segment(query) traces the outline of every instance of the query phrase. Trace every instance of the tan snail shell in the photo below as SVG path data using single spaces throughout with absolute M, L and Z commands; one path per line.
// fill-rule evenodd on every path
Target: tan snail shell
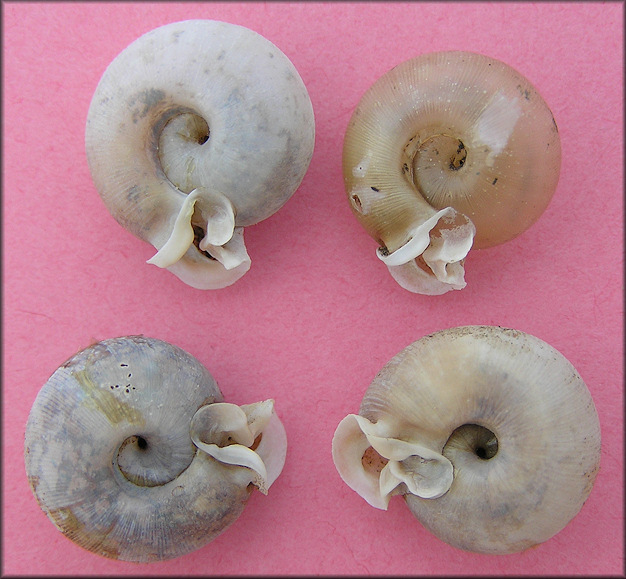
M 190 20 L 161 26 L 138 38 L 116 57 L 103 74 L 91 102 L 86 123 L 86 153 L 93 180 L 108 210 L 121 225 L 159 250 L 148 262 L 169 269 L 187 284 L 200 289 L 216 289 L 230 285 L 247 272 L 251 264 L 243 239 L 243 228 L 267 218 L 281 208 L 299 186 L 311 161 L 314 143 L 314 118 L 311 102 L 304 83 L 290 60 L 270 41 L 243 26 L 208 20 Z
M 373 506 L 385 510 L 392 495 L 401 494 L 412 513 L 436 536 L 458 549 L 493 554 L 517 552 L 543 542 L 559 532 L 579 511 L 591 491 L 600 463 L 600 427 L 593 400 L 581 377 L 562 354 L 538 338 L 519 331 L 489 326 L 468 326 L 444 330 L 425 337 L 404 349 L 383 367 L 365 393 L 358 415 L 350 414 L 340 422 L 332 442 L 333 459 L 342 479 Z
M 41 389 L 30 411 L 25 434 L 25 463 L 29 484 L 43 511 L 63 534 L 85 549 L 103 556 L 127 561 L 146 562 L 174 558 L 204 546 L 232 524 L 241 513 L 255 485 L 265 494 L 282 470 L 286 453 L 286 433 L 274 410 L 272 400 L 241 406 L 225 403 L 218 386 L 205 367 L 184 350 L 157 339 L 131 336 L 102 341 L 83 350 L 59 367 Z
M 378 255 L 401 286 L 413 292 L 434 295 L 465 287 L 464 260 L 471 247 L 484 248 L 510 240 L 530 227 L 546 208 L 557 186 L 561 157 L 560 138 L 551 111 L 532 84 L 518 72 L 501 61 L 471 52 L 452 51 L 428 53 L 400 64 L 378 79 L 362 98 L 352 116 L 346 132 L 343 151 L 343 172 L 346 191 L 353 212 L 363 227 L 379 244 Z

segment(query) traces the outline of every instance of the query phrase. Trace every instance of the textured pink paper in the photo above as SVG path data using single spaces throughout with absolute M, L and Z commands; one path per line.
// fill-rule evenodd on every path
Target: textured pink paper
M 354 574 L 606 575 L 623 573 L 623 276 L 623 61 L 623 3 L 248 3 L 3 3 L 4 127 L 3 218 L 4 222 L 3 451 L 3 574 L 111 575 Z M 578 369 L 593 395 L 602 424 L 603 446 L 601 470 L 591 496 L 577 517 L 556 537 L 524 554 L 485 556 L 455 550 L 428 533 L 396 497 L 387 512 L 372 509 L 339 479 L 329 451 L 334 428 L 346 414 L 357 411 L 364 391 L 379 369 L 406 345 L 435 330 L 466 324 L 492 324 L 516 328 L 538 336 L 560 350 Z M 135 38 L 159 25 L 190 18 L 218 19 L 246 26 L 269 38 L 293 61 L 309 90 L 316 116 L 316 147 L 311 166 L 299 190 L 277 214 L 245 231 L 252 267 L 243 278 L 227 289 L 211 292 L 192 289 L 167 272 L 145 264 L 154 249 L 121 228 L 107 212 L 90 179 L 83 144 L 86 113 L 99 78 L 112 59 Z M 103 559 L 76 546 L 57 531 L 40 510 L 28 486 L 24 470 L 23 437 L 28 412 L 41 386 L 61 363 L 94 340 L 139 333 L 173 342 L 196 356 L 214 375 L 228 401 L 241 404 L 273 397 L 290 439 L 286 467 L 267 497 L 254 492 L 242 516 L 214 542 L 175 561 L 140 565 Z M 471 252 L 466 262 L 467 289 L 437 297 L 417 296 L 399 288 L 375 255 L 376 245 L 356 222 L 345 199 L 341 169 L 342 135 L 360 95 L 380 76 L 398 63 L 424 52 L 448 49 L 474 50 L 501 59 L 529 78 L 552 108 L 562 136 L 563 160 L 559 186 L 547 211 L 529 231 L 498 248 Z

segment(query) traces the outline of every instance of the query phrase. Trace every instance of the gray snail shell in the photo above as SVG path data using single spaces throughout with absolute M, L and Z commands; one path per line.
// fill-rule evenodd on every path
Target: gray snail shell
M 560 531 L 577 514 L 590 493 L 600 465 L 600 425 L 591 394 L 573 366 L 562 354 L 536 337 L 515 330 L 489 326 L 467 326 L 444 330 L 422 338 L 401 351 L 385 365 L 365 392 L 358 415 L 350 414 L 339 423 L 332 442 L 333 460 L 342 479 L 374 507 L 386 510 L 391 496 L 400 494 L 419 521 L 439 538 L 458 549 L 488 554 L 516 553 L 547 540 Z
M 371 237 L 379 243 L 378 255 L 401 286 L 413 292 L 434 295 L 465 287 L 464 260 L 471 248 L 485 248 L 510 240 L 529 228 L 545 210 L 557 187 L 561 158 L 560 136 L 550 109 L 532 84 L 516 70 L 501 61 L 471 52 L 451 51 L 424 54 L 400 64 L 378 79 L 363 96 L 351 118 L 345 134 L 343 153 L 343 172 L 346 192 L 353 213 Z
M 291 61 L 270 41 L 246 27 L 210 20 L 190 20 L 161 26 L 141 36 L 120 53 L 106 69 L 93 96 L 87 118 L 85 139 L 87 158 L 94 183 L 108 210 L 123 227 L 159 250 L 148 262 L 168 269 L 187 284 L 199 289 L 217 289 L 231 285 L 248 271 L 251 262 L 243 240 L 243 228 L 265 219 L 280 209 L 300 185 L 312 157 L 315 132 L 313 110 L 306 87 Z
M 150 562 L 178 557 L 206 545 L 236 520 L 255 486 L 265 493 L 281 472 L 286 454 L 286 433 L 273 408 L 273 400 L 241 406 L 225 403 L 217 384 L 205 367 L 183 349 L 153 338 L 130 336 L 101 341 L 79 352 L 57 369 L 39 392 L 28 418 L 25 436 L 25 464 L 29 484 L 42 510 L 62 533 L 83 548 L 109 558 L 139 562 Z

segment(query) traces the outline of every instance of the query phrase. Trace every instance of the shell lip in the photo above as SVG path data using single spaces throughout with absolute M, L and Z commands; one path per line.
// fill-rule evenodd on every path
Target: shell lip
M 157 252 L 147 263 L 168 269 L 189 285 L 198 289 L 219 289 L 232 284 L 245 274 L 250 266 L 250 259 L 243 238 L 243 228 L 235 225 L 236 212 L 231 202 L 225 195 L 202 187 L 198 187 L 185 196 L 174 222 L 168 239 L 159 247 Z
M 219 261 L 207 257 L 193 245 L 183 258 L 166 269 L 176 275 L 182 282 L 196 289 L 205 290 L 223 289 L 233 284 L 242 277 L 250 269 L 251 261 L 249 257 L 245 259 L 237 266 L 227 270 Z M 243 227 L 239 233 L 243 238 Z
M 287 445 L 285 429 L 274 410 L 274 401 L 270 399 L 263 402 L 240 406 L 228 403 L 215 403 L 200 407 L 192 419 L 190 426 L 191 439 L 198 450 L 204 452 L 220 462 L 249 469 L 251 481 L 263 494 L 267 494 L 269 488 L 278 477 L 284 465 Z
M 363 416 L 350 414 L 339 423 L 332 441 L 332 454 L 335 465 L 344 482 L 366 500 L 370 505 L 383 510 L 387 509 L 390 498 L 396 494 L 411 494 L 424 499 L 436 499 L 448 492 L 453 481 L 454 471 L 452 463 L 438 452 L 419 443 L 406 441 L 398 438 L 392 433 L 393 429 L 382 420 L 373 423 Z M 378 459 L 377 465 L 365 460 L 366 453 L 370 448 L 374 450 Z
M 379 247 L 376 254 L 387 267 L 390 273 L 400 286 L 412 292 L 428 295 L 440 295 L 454 289 L 463 289 L 466 285 L 464 274 L 464 261 L 472 246 L 476 230 L 471 220 L 451 207 L 447 207 L 439 211 L 413 229 L 409 235 L 409 241 L 393 252 L 389 253 Z

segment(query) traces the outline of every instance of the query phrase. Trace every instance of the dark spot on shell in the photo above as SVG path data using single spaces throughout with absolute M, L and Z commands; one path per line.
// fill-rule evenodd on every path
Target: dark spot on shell
M 139 106 L 133 111 L 132 119 L 135 124 L 146 116 L 152 108 L 153 108 L 165 98 L 165 92 L 157 89 L 147 89 L 137 94 L 129 103 L 129 107 L 133 107 L 138 102 Z
M 551 113 L 552 118 L 552 122 L 557 133 L 558 133 L 558 127 L 553 115 Z
M 29 475 L 28 480 L 30 487 L 35 495 L 36 495 L 36 490 L 39 484 L 39 476 Z M 27 448 L 27 453 L 29 453 L 29 451 Z
M 126 194 L 126 196 L 127 200 L 131 203 L 137 203 L 138 200 L 140 195 L 140 190 L 138 186 L 137 185 L 133 185 L 133 186 L 129 188 Z
M 530 92 L 528 89 L 524 89 L 521 85 L 517 85 L 517 88 L 522 96 L 528 101 L 530 100 Z

